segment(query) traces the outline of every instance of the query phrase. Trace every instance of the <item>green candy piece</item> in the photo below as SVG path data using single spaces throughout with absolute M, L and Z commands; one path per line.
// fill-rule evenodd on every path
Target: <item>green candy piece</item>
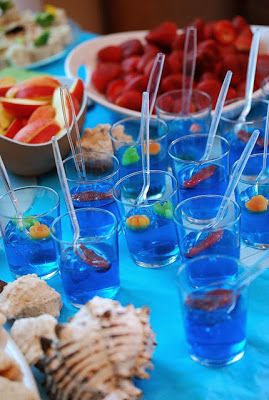
M 33 217 L 26 217 L 22 219 L 22 226 L 20 223 L 18 219 L 16 218 L 13 219 L 13 223 L 17 225 L 17 227 L 21 230 L 25 229 L 29 230 L 31 226 L 33 226 L 37 221 L 37 219 Z
M 53 23 L 55 18 L 54 15 L 51 14 L 47 12 L 40 12 L 42 13 L 38 13 L 35 20 L 37 24 L 43 27 L 49 27 Z
M 49 31 L 44 31 L 43 33 L 34 40 L 34 44 L 37 48 L 38 47 L 46 45 L 49 39 L 50 33 Z
M 153 209 L 154 213 L 163 217 L 170 219 L 172 219 L 173 215 L 173 206 L 171 202 L 170 201 L 166 201 L 162 203 L 156 203 L 153 205 Z
M 122 157 L 122 165 L 125 166 L 138 162 L 140 159 L 140 157 L 138 153 L 136 148 L 134 147 L 129 147 L 124 153 Z

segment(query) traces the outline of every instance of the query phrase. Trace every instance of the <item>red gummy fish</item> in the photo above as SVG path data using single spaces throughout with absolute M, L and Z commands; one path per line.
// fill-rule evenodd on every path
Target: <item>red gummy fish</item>
M 200 253 L 204 250 L 212 246 L 216 243 L 220 241 L 222 239 L 224 232 L 223 230 L 220 230 L 213 232 L 206 237 L 205 239 L 195 246 L 189 249 L 185 256 L 188 258 L 190 258 L 194 257 Z
M 198 309 L 206 311 L 213 311 L 219 308 L 224 307 L 230 305 L 233 301 L 233 291 L 229 289 L 216 289 L 208 292 L 204 294 L 197 294 L 195 293 L 188 296 L 186 300 L 186 305 L 191 308 Z
M 92 250 L 87 248 L 83 245 L 80 245 L 80 248 L 82 252 L 82 254 L 79 254 L 79 255 L 85 263 L 91 266 L 96 268 L 100 268 L 100 272 L 102 270 L 107 271 L 111 266 L 111 264 L 104 258 L 97 254 Z
M 110 199 L 113 197 L 111 192 L 104 192 L 90 191 L 86 191 L 84 192 L 80 192 L 72 195 L 72 199 L 75 201 L 79 201 L 83 202 L 101 200 L 106 199 Z
M 211 165 L 202 169 L 191 177 L 190 179 L 185 181 L 183 187 L 189 189 L 187 188 L 192 188 L 199 184 L 201 182 L 207 179 L 212 176 L 215 172 L 217 168 L 215 165 Z

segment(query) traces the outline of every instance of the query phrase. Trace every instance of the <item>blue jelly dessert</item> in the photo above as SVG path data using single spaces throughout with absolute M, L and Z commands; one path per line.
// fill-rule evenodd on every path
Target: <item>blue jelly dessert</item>
M 58 267 L 55 242 L 51 236 L 49 228 L 54 218 L 47 216 L 37 218 L 32 217 L 24 218 L 21 221 L 17 219 L 11 220 L 8 223 L 5 229 L 3 237 L 4 241 L 7 259 L 12 273 L 16 276 L 19 276 L 27 274 L 36 274 L 40 277 L 49 277 L 56 273 L 58 269 Z

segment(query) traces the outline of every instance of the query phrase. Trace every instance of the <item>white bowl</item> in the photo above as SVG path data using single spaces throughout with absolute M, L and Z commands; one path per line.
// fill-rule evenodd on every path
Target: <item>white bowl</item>
M 22 143 L 6 137 L 0 134 L 0 153 L 7 168 L 18 175 L 29 176 L 36 176 L 47 172 L 54 168 L 55 165 L 51 141 L 43 144 L 32 144 Z M 70 148 L 66 131 L 64 131 L 59 138 L 59 145 L 63 159 L 70 152 Z M 84 122 L 86 112 L 87 100 L 86 91 L 84 94 L 80 110 L 77 117 L 80 130 Z M 55 77 L 64 85 L 71 86 L 74 81 L 74 78 L 60 77 Z M 75 137 L 74 129 L 72 129 L 72 137 Z
M 96 102 L 113 111 L 123 115 L 135 117 L 140 117 L 140 112 L 121 107 L 118 106 L 107 100 L 107 98 L 95 89 L 91 82 L 91 73 L 95 70 L 98 51 L 105 46 L 119 44 L 126 40 L 133 39 L 139 39 L 143 42 L 145 42 L 145 36 L 148 31 L 133 31 L 129 32 L 123 32 L 101 36 L 84 42 L 73 49 L 69 54 L 65 62 L 65 72 L 67 76 L 73 78 L 77 76 L 77 72 L 80 66 L 84 65 L 87 67 L 89 75 L 89 84 L 87 88 L 87 93 L 90 98 Z M 269 53 L 269 27 L 265 26 L 252 26 L 252 31 L 259 27 L 261 30 L 261 49 L 263 53 Z M 262 96 L 262 92 L 259 88 L 252 97 L 257 98 Z

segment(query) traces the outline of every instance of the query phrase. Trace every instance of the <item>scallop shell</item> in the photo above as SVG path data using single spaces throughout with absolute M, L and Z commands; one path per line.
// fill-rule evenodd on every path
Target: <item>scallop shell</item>
M 151 358 L 154 347 L 154 336 L 149 323 L 149 310 L 145 308 L 136 308 L 131 305 L 124 307 L 116 301 L 97 297 L 87 303 L 66 325 L 58 325 L 56 331 L 57 337 L 56 341 L 43 340 L 42 343 L 45 354 L 44 369 L 46 376 L 46 386 L 52 398 L 57 400 L 135 400 L 141 396 L 141 390 L 134 386 L 131 380 L 133 377 L 148 378 L 147 369 L 152 367 Z

